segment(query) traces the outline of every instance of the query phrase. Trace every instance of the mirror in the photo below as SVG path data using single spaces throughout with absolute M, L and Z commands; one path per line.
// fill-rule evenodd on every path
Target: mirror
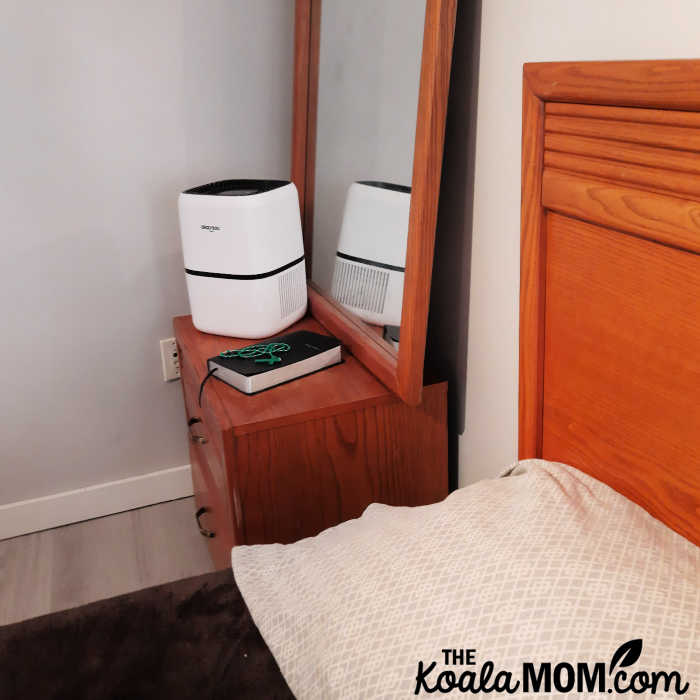
M 310 313 L 389 388 L 412 406 L 421 400 L 428 309 L 457 0 L 295 0 L 294 100 L 292 134 L 292 179 L 299 192 L 309 284 Z
M 401 317 L 413 157 L 426 0 L 324 0 L 321 15 L 317 102 L 312 279 L 320 289 L 369 326 L 372 332 L 397 347 Z

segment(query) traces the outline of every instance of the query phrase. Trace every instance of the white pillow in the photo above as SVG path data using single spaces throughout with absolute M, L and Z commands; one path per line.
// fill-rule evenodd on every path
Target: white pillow
M 539 664 L 550 663 L 552 697 L 574 684 L 570 697 L 576 696 L 579 680 L 586 686 L 585 663 L 597 690 L 602 677 L 606 697 L 615 677 L 623 690 L 636 672 L 679 672 L 669 678 L 673 690 L 690 684 L 686 697 L 700 697 L 700 549 L 600 482 L 566 465 L 531 460 L 521 463 L 508 478 L 484 481 L 456 491 L 440 504 L 415 508 L 398 508 L 372 504 L 363 516 L 291 545 L 268 545 L 234 548 L 232 556 L 235 578 L 253 617 L 292 691 L 299 698 L 406 698 L 438 686 L 444 690 L 459 679 L 478 688 L 480 674 L 489 660 L 494 664 L 491 687 L 498 671 L 511 672 L 509 688 L 519 682 L 518 697 L 538 697 L 534 683 L 540 671 L 541 693 L 548 673 Z M 654 697 L 663 697 L 663 676 L 656 677 L 660 688 Z M 636 675 L 634 681 L 638 689 L 645 677 Z M 595 663 L 605 663 L 596 677 Z M 462 695 L 457 687 L 450 695 Z

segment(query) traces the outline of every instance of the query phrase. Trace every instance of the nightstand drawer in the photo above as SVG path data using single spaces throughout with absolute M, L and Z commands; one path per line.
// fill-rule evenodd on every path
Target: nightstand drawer
M 181 379 L 182 383 L 185 403 L 188 434 L 188 439 L 191 446 L 198 447 L 206 461 L 215 483 L 219 488 L 226 489 L 226 482 L 223 456 L 218 444 L 220 436 L 216 424 L 206 417 L 198 402 L 199 386 L 190 367 L 183 362 Z
M 201 534 L 209 539 L 214 539 L 221 529 L 219 509 L 214 506 L 215 494 L 205 463 L 196 449 L 190 449 L 191 468 L 196 509 L 196 525 L 199 529 Z
M 199 386 L 188 363 L 182 362 L 182 373 L 181 377 L 185 403 L 190 459 L 197 514 L 197 526 L 204 537 L 207 537 L 211 555 L 216 567 L 223 568 L 230 566 L 230 552 L 235 542 L 235 531 L 231 513 L 228 480 L 222 453 L 221 436 L 215 423 L 206 417 L 198 403 Z
M 187 425 L 189 432 L 189 437 L 190 443 L 202 446 L 211 444 L 210 426 L 205 422 L 202 410 L 198 403 L 198 393 L 199 389 L 194 374 L 190 368 L 181 362 L 182 367 L 181 374 L 181 381 L 183 389 L 186 413 Z
M 190 449 L 191 466 L 196 512 L 195 517 L 197 526 L 202 536 L 206 538 L 212 558 L 217 568 L 226 568 L 230 566 L 230 552 L 235 543 L 232 536 L 233 531 L 228 516 L 228 510 L 225 506 L 222 497 L 215 485 L 200 449 L 193 445 Z

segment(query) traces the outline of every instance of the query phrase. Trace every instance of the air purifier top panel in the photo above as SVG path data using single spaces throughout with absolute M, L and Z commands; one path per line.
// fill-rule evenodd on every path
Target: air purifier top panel
M 179 210 L 185 268 L 193 274 L 202 273 L 223 276 L 258 276 L 271 274 L 301 261 L 304 255 L 298 195 L 295 184 L 284 181 L 258 180 L 225 180 L 184 191 L 179 197 Z
M 285 180 L 266 180 L 244 179 L 233 179 L 214 182 L 191 188 L 183 192 L 183 194 L 224 196 L 249 196 L 264 193 L 290 184 L 290 182 Z

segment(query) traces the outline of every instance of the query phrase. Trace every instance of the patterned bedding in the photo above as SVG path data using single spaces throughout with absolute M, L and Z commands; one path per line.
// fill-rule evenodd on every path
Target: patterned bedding
M 566 465 L 532 460 L 521 462 L 507 478 L 484 481 L 456 491 L 439 504 L 414 509 L 371 505 L 361 517 L 294 544 L 238 547 L 233 550 L 234 576 L 256 623 L 296 698 L 404 698 L 427 694 L 458 696 L 490 692 L 490 696 L 544 697 L 700 697 L 700 549 L 606 485 Z

